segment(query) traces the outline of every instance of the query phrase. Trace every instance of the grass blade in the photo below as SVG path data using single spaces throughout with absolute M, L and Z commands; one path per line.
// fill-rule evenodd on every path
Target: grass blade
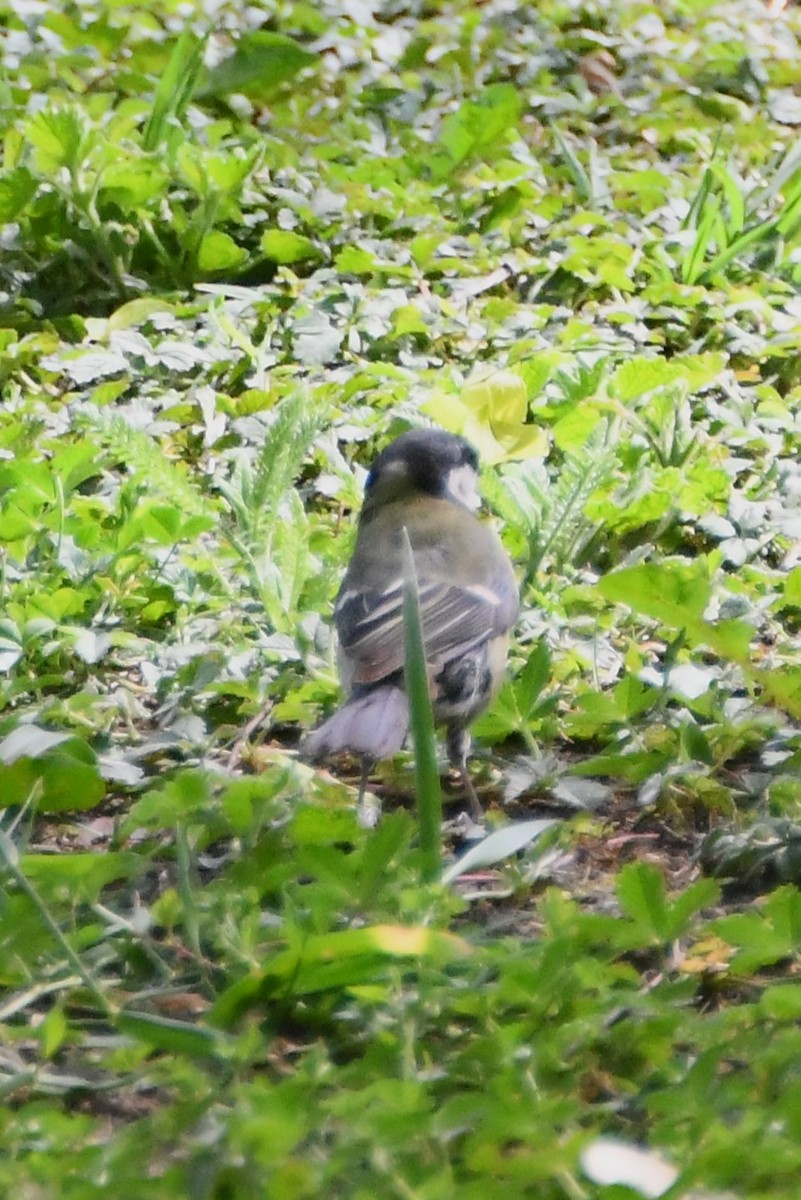
M 727 241 L 731 241 L 740 235 L 745 225 L 746 215 L 745 203 L 742 191 L 738 182 L 729 170 L 721 162 L 712 162 L 709 169 L 718 183 L 725 198 L 728 209 L 728 218 L 725 223 Z
M 563 162 L 568 171 L 579 198 L 583 203 L 595 204 L 595 198 L 592 178 L 587 172 L 570 145 L 562 135 L 555 123 L 551 128 Z
M 711 261 L 701 274 L 704 279 L 711 279 L 716 272 L 721 270 L 753 243 L 766 240 L 778 226 L 775 218 L 770 218 L 742 234 L 735 242 L 723 249 Z
M 143 146 L 146 151 L 156 151 L 165 140 L 170 121 L 181 123 L 191 100 L 203 62 L 203 54 L 208 34 L 199 37 L 187 27 L 176 42 L 166 68 L 155 92 L 152 110 L 143 134 Z
M 430 882 L 440 877 L 442 864 L 441 830 L 442 822 L 442 798 L 437 759 L 434 721 L 430 698 L 419 603 L 418 586 L 413 554 L 408 532 L 404 528 L 404 601 L 405 685 L 409 701 L 412 733 L 415 755 L 415 772 L 421 855 L 421 877 L 423 882 Z
M 713 232 L 720 217 L 720 199 L 713 194 L 705 204 L 697 227 L 695 239 L 693 245 L 681 264 L 681 277 L 683 283 L 691 286 L 695 284 L 702 273 L 704 260 L 709 246 L 713 239 Z

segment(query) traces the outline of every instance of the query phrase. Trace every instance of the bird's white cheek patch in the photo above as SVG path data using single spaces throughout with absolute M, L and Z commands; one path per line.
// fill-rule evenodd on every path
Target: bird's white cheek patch
M 448 474 L 447 481 L 447 491 L 452 498 L 472 511 L 477 510 L 480 506 L 481 500 L 477 490 L 477 474 L 473 468 L 466 464 L 452 469 Z

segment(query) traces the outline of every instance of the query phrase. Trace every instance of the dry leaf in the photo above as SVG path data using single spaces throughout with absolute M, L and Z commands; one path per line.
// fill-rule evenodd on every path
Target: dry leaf
M 616 75 L 616 63 L 612 54 L 607 49 L 599 49 L 583 56 L 579 61 L 578 66 L 579 71 L 590 90 L 596 95 L 600 96 L 609 94 L 620 95 L 620 90 Z

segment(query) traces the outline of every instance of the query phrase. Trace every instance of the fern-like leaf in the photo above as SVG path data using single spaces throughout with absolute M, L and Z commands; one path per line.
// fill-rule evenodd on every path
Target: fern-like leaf
M 293 489 L 309 450 L 327 418 L 327 410 L 321 406 L 313 408 L 306 394 L 299 389 L 286 397 L 274 410 L 273 419 L 255 464 L 244 462 L 237 464 L 229 479 L 219 486 L 228 507 L 229 517 L 227 532 L 229 543 L 236 552 L 273 628 L 285 632 L 295 631 L 297 605 L 306 582 L 317 567 L 306 544 L 307 518 L 299 498 Z
M 170 503 L 187 516 L 217 517 L 218 510 L 212 499 L 193 485 L 187 475 L 183 464 L 168 458 L 158 441 L 145 432 L 134 427 L 118 413 L 105 409 L 91 409 L 87 406 L 77 419 L 78 423 L 91 429 L 96 441 L 105 447 L 113 460 L 123 464 L 136 484 L 151 497 Z
M 500 486 L 491 490 L 490 500 L 495 503 L 501 516 L 525 535 L 529 548 L 527 577 L 532 578 L 547 557 L 558 569 L 568 562 L 576 562 L 597 532 L 597 525 L 584 515 L 584 507 L 594 491 L 606 481 L 614 470 L 615 458 L 608 427 L 601 423 L 581 449 L 565 455 L 557 475 L 551 476 L 542 462 L 516 463 L 505 470 Z
M 597 531 L 597 525 L 584 515 L 584 508 L 591 495 L 609 478 L 614 469 L 615 453 L 609 434 L 609 427 L 601 422 L 580 451 L 566 456 L 552 488 L 539 530 L 539 546 L 529 565 L 530 572 L 534 574 L 546 557 L 550 557 L 559 568 L 578 559 Z
M 314 408 L 301 389 L 286 396 L 275 409 L 272 422 L 254 464 L 243 462 L 237 464 L 229 480 L 220 485 L 220 490 L 228 504 L 236 539 L 252 552 L 269 554 L 282 501 L 300 473 L 306 455 L 325 422 L 327 414 L 323 408 Z

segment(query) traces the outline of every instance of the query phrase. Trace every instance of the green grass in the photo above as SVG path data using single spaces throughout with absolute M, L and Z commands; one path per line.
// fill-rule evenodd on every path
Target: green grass
M 734 3 L 398 4 L 368 11 L 334 4 L 115 5 L 3 10 L 9 40 L 0 87 L 0 813 L 0 1191 L 34 1200 L 315 1198 L 536 1196 L 540 1200 L 591 1200 L 625 1194 L 593 1178 L 593 1152 L 620 1162 L 609 1136 L 680 1172 L 670 1194 L 794 1200 L 798 1189 L 798 1022 L 801 651 L 799 282 L 801 242 L 797 80 L 801 11 Z M 418 824 L 409 758 L 376 769 L 385 814 L 375 830 L 360 826 L 356 778 L 305 767 L 295 752 L 301 737 L 338 699 L 330 611 L 353 540 L 366 466 L 389 438 L 424 417 L 472 438 L 483 457 L 482 491 L 521 577 L 522 607 L 504 690 L 475 727 L 489 838 L 472 851 L 451 824 L 458 797 Z M 437 787 L 431 754 L 417 762 L 426 796 Z

